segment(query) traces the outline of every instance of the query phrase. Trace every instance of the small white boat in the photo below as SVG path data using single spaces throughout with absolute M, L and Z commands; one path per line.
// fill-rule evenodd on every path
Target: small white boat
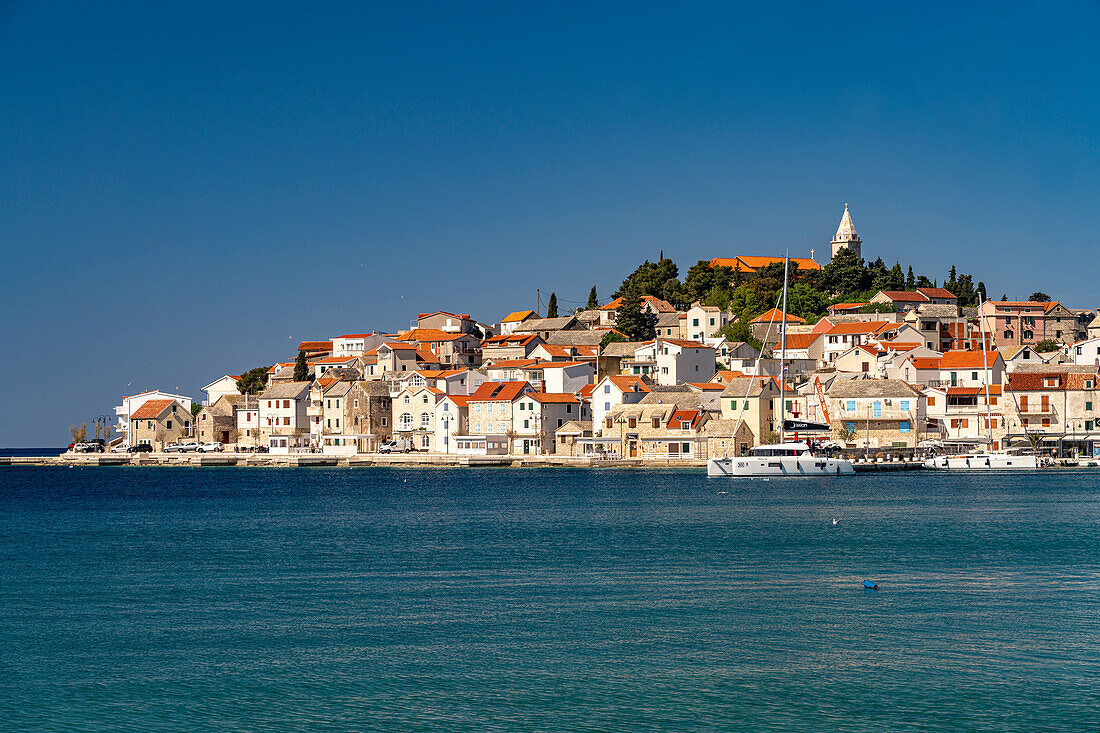
M 981 452 L 947 456 L 941 456 L 929 459 L 924 462 L 925 468 L 940 470 L 1033 470 L 1040 468 L 1038 457 L 1032 454 L 1002 452 Z
M 748 456 L 709 459 L 707 465 L 707 476 L 712 477 L 722 477 L 821 476 L 852 475 L 856 472 L 848 459 L 813 455 L 807 443 L 781 443 L 774 445 L 763 445 L 751 449 Z

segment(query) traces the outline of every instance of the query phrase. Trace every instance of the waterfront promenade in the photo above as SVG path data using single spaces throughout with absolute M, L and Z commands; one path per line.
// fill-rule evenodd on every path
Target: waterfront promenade
M 67 453 L 57 456 L 32 456 L 0 457 L 0 466 L 168 466 L 191 467 L 215 466 L 226 467 L 300 467 L 323 466 L 360 467 L 504 467 L 527 468 L 557 467 L 590 468 L 704 468 L 707 461 L 699 459 L 642 460 L 638 459 L 607 459 L 588 456 L 535 455 L 463 456 L 425 453 L 333 455 L 305 453 L 295 454 L 276 454 L 223 452 L 219 453 L 195 453 L 95 454 Z M 855 459 L 856 471 L 864 472 L 921 469 L 922 465 L 919 459 L 895 460 L 878 459 L 866 460 Z

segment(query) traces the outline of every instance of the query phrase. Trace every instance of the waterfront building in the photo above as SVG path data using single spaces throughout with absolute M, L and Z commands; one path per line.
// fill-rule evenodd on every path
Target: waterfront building
M 145 400 L 129 417 L 131 429 L 130 435 L 131 445 L 151 445 L 154 451 L 161 451 L 168 444 L 181 441 L 192 436 L 190 405 L 173 398 Z
M 136 445 L 130 421 L 133 413 L 140 409 L 146 402 L 153 400 L 175 400 L 185 407 L 189 413 L 192 406 L 192 399 L 188 396 L 169 393 L 158 390 L 150 390 L 133 395 L 123 397 L 121 404 L 115 407 L 115 414 L 118 421 L 115 427 L 115 433 L 123 438 L 124 442 L 129 445 Z
M 1098 453 L 1096 442 L 1100 441 L 1100 395 L 1097 390 L 1100 377 L 1097 365 L 1063 365 L 1020 366 L 1008 376 L 1005 407 L 1008 426 L 1007 442 L 1026 445 L 1033 441 L 1043 450 L 1052 450 L 1060 453 L 1068 448 L 1090 456 Z
M 855 436 L 847 442 L 866 448 L 915 447 L 920 440 L 927 420 L 924 397 L 921 391 L 899 379 L 834 379 L 829 387 L 827 398 L 835 439 L 841 439 L 839 431 L 842 427 Z

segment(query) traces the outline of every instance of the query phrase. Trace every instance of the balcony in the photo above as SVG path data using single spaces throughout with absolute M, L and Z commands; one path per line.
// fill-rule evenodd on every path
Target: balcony
M 306 408 L 306 414 L 310 417 L 323 417 L 323 404 L 321 400 L 314 400 L 309 403 Z

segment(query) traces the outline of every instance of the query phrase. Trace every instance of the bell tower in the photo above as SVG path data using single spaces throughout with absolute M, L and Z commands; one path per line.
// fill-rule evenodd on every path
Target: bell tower
M 836 257 L 837 253 L 844 249 L 850 249 L 856 254 L 857 258 L 862 259 L 861 246 L 862 243 L 856 231 L 846 203 L 843 215 L 841 221 L 834 237 L 831 242 L 832 250 L 832 257 Z

